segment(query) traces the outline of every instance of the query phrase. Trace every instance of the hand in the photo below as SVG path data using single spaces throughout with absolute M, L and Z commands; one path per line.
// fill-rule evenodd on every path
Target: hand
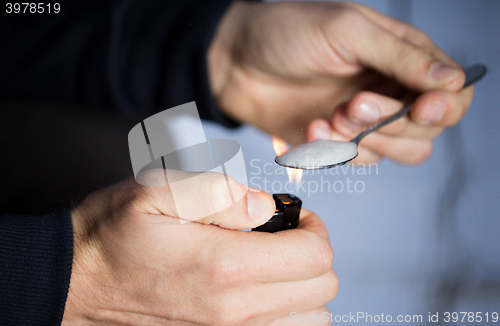
M 278 135 L 293 144 L 320 139 L 349 140 L 366 127 L 382 120 L 402 108 L 403 103 L 423 92 L 418 98 L 410 116 L 398 120 L 363 139 L 356 162 L 374 162 L 385 156 L 404 163 L 421 163 L 432 153 L 432 138 L 437 136 L 448 126 L 456 124 L 465 113 L 472 99 L 473 86 L 458 92 L 466 79 L 460 67 L 422 32 L 414 27 L 358 4 L 334 2 L 314 2 L 250 3 L 236 2 L 228 11 L 219 26 L 208 55 L 210 83 L 214 94 L 225 113 L 238 121 L 250 123 L 271 134 Z
M 132 179 L 92 194 L 71 212 L 74 226 L 75 244 L 73 270 L 63 325 L 86 325 L 90 324 L 110 325 L 281 325 L 290 323 L 290 313 L 307 314 L 320 314 L 329 310 L 323 306 L 335 296 L 337 289 L 337 278 L 332 268 L 333 254 L 325 226 L 316 215 L 303 209 L 298 229 L 273 233 L 236 231 L 264 224 L 275 211 L 274 201 L 267 193 L 246 187 L 230 179 L 230 186 L 233 194 L 243 195 L 241 201 L 223 210 L 230 199 L 224 175 L 215 173 L 205 173 L 196 178 L 183 178 L 195 174 L 168 170 L 167 175 L 186 180 L 175 190 L 187 194 L 181 198 L 175 197 L 175 205 L 168 187 L 148 187 L 139 185 Z M 196 216 L 201 211 L 205 218 L 191 223 L 181 224 L 175 213 L 189 208 Z M 163 170 L 150 171 L 152 178 L 164 178 Z

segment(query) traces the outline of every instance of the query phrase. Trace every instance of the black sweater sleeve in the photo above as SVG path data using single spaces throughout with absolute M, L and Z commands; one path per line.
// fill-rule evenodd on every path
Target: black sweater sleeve
M 73 236 L 71 220 L 69 212 L 63 208 L 53 213 L 38 217 L 19 215 L 0 215 L 0 325 L 5 326 L 17 325 L 22 326 L 43 326 L 60 325 L 63 314 L 70 281 L 73 252 Z
M 114 109 L 123 113 L 143 118 L 162 110 L 195 100 L 202 118 L 214 120 L 229 126 L 238 126 L 235 122 L 228 119 L 217 110 L 209 89 L 206 65 L 206 53 L 218 22 L 230 4 L 231 0 L 195 0 L 173 1 L 141 0 L 81 0 L 69 12 L 42 24 L 22 30 L 13 30 L 0 36 L 0 93 L 12 96 L 24 96 L 70 102 L 80 102 L 94 107 Z M 9 24 L 4 22 L 3 29 L 9 28 Z

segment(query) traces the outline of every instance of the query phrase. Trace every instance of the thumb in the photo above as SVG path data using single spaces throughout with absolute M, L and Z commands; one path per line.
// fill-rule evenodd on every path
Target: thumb
M 351 24 L 356 27 L 346 31 L 349 35 L 344 42 L 345 53 L 351 56 L 358 63 L 376 70 L 385 75 L 395 79 L 406 87 L 420 92 L 437 89 L 456 91 L 462 87 L 465 81 L 465 74 L 459 65 L 453 62 L 441 62 L 423 49 L 400 38 L 379 26 L 361 14 L 354 17 L 355 21 Z
M 145 187 L 149 195 L 144 197 L 144 200 L 153 202 L 157 209 L 171 216 L 179 218 L 182 223 L 193 221 L 205 224 L 211 224 L 230 229 L 243 229 L 252 228 L 266 223 L 272 216 L 275 210 L 275 203 L 271 196 L 265 192 L 247 186 L 224 174 L 213 172 L 188 172 L 173 170 L 150 171 L 148 178 L 160 178 L 165 180 L 165 174 L 169 187 Z

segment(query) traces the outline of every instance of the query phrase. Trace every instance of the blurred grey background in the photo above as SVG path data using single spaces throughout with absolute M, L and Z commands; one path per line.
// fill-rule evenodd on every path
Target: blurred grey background
M 304 174 L 302 179 L 305 189 L 293 192 L 304 200 L 304 207 L 316 212 L 327 224 L 335 254 L 334 267 L 338 274 L 340 283 L 339 295 L 328 305 L 334 315 L 362 312 L 374 315 L 392 315 L 421 314 L 426 325 L 428 312 L 440 314 L 441 325 L 443 312 L 500 312 L 500 172 L 499 130 L 500 116 L 500 0 L 372 0 L 362 2 L 389 15 L 411 22 L 429 34 L 435 42 L 464 66 L 476 63 L 486 64 L 490 72 L 478 83 L 473 103 L 463 120 L 436 140 L 434 153 L 428 162 L 420 166 L 404 166 L 385 160 L 369 175 L 352 174 L 352 170 L 333 175 L 327 170 L 315 175 Z M 75 204 L 83 195 L 132 175 L 127 140 L 128 131 L 138 122 L 80 107 L 71 108 L 44 103 L 3 99 L 0 104 L 4 110 L 0 124 L 2 186 L 0 190 L 0 207 L 3 211 L 34 213 L 48 211 L 58 206 Z M 283 170 L 275 165 L 271 137 L 249 126 L 231 130 L 209 122 L 203 122 L 207 139 L 226 138 L 237 140 L 241 144 L 247 168 L 249 184 L 272 191 L 271 186 L 275 182 L 275 190 L 288 179 Z M 346 185 L 347 178 L 353 182 L 363 182 L 364 192 L 307 191 L 307 184 L 338 181 Z M 183 126 L 178 125 L 177 130 L 190 130 L 187 120 Z

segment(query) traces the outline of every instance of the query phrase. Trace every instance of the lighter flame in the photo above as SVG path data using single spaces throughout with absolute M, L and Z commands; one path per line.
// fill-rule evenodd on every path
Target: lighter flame
M 290 183 L 294 183 L 300 184 L 301 179 L 303 170 L 301 169 L 286 168 Z M 280 154 L 288 149 L 289 147 L 284 140 L 276 136 L 273 136 L 273 147 L 276 153 L 276 154 Z
M 276 136 L 273 136 L 273 147 L 276 153 L 276 154 L 280 154 L 288 149 L 288 146 L 285 141 L 280 138 Z
M 300 185 L 301 177 L 302 179 L 302 174 L 303 170 L 301 169 L 286 168 L 289 178 L 290 183 L 294 183 L 294 182 Z

